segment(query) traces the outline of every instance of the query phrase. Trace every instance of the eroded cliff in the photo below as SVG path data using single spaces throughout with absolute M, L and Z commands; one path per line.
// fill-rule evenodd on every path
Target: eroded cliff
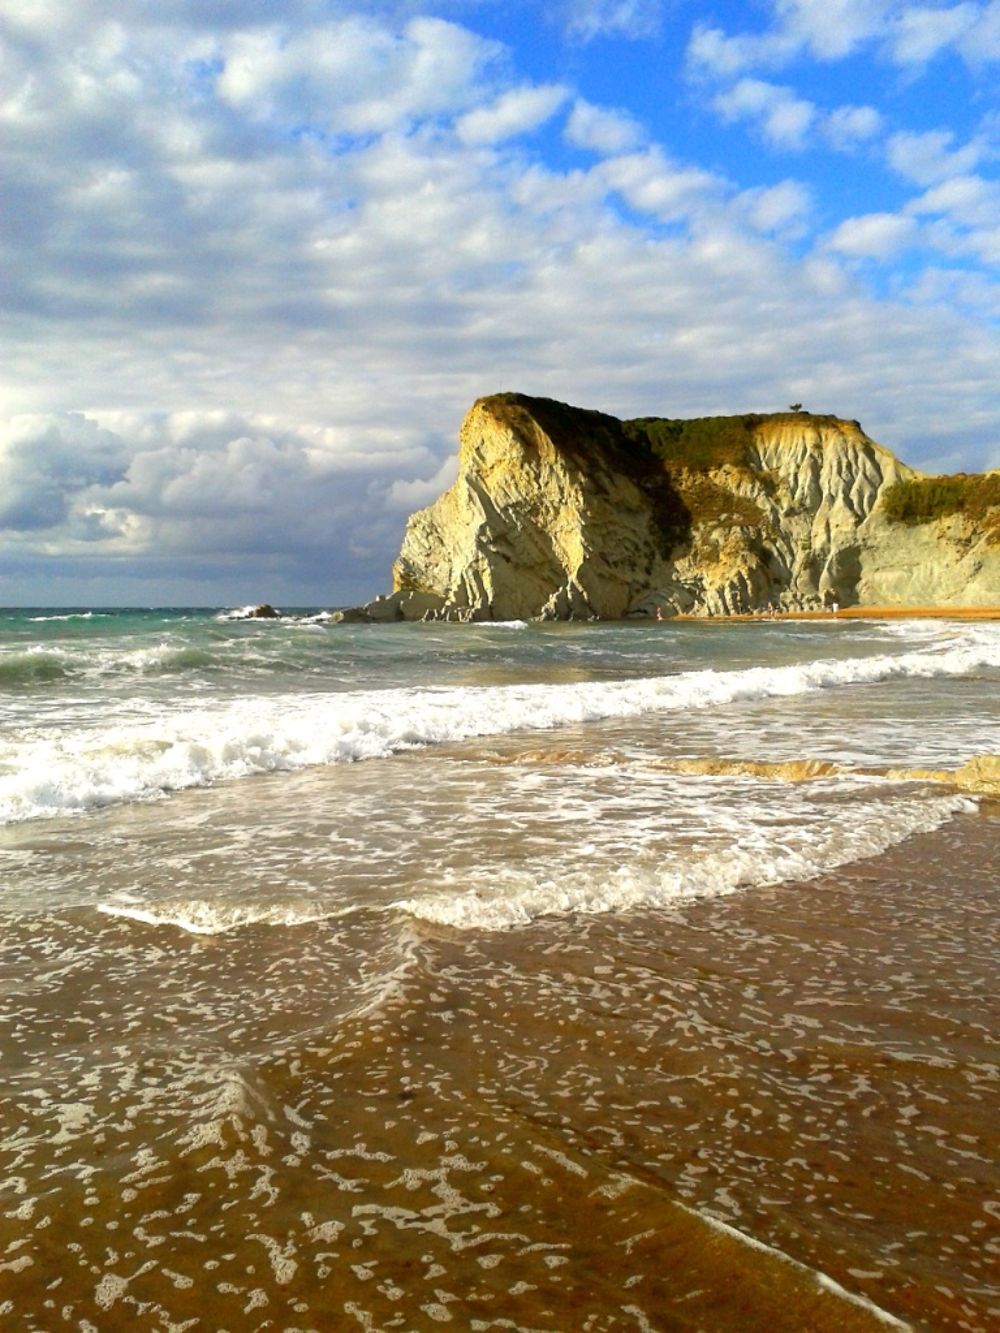
M 506 393 L 477 400 L 462 425 L 459 478 L 435 503 L 411 516 L 394 570 L 394 592 L 357 613 L 369 618 L 556 619 L 685 613 L 726 614 L 768 607 L 810 608 L 836 600 L 842 605 L 994 605 L 1000 602 L 1000 475 L 946 479 L 951 489 L 926 491 L 930 482 L 866 436 L 858 422 L 800 412 L 684 421 L 653 418 L 625 421 L 544 399 Z

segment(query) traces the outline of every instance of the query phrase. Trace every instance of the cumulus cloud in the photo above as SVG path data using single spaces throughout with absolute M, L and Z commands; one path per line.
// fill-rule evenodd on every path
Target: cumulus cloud
M 596 106 L 582 99 L 576 98 L 565 131 L 567 141 L 574 146 L 608 156 L 628 151 L 639 146 L 646 136 L 640 124 L 626 112 Z
M 915 219 L 911 217 L 887 213 L 873 213 L 847 219 L 837 227 L 829 241 L 830 248 L 850 257 L 886 259 L 911 243 L 917 230 Z
M 446 458 L 433 475 L 427 478 L 394 481 L 388 488 L 386 495 L 386 503 L 389 508 L 408 515 L 415 510 L 429 505 L 451 486 L 458 476 L 458 459 L 456 453 Z
M 21 543 L 34 536 L 56 537 L 65 554 L 109 561 L 154 559 L 158 570 L 167 558 L 183 563 L 225 561 L 241 556 L 300 570 L 342 548 L 363 552 L 373 539 L 384 549 L 397 523 L 388 514 L 405 499 L 425 494 L 448 470 L 436 468 L 435 456 L 417 431 L 399 432 L 380 458 L 377 433 L 369 441 L 371 448 L 355 452 L 332 431 L 308 430 L 270 418 L 246 418 L 233 413 L 188 411 L 166 415 L 109 414 L 113 429 L 79 413 L 14 417 L 0 432 L 0 463 L 5 481 L 0 526 Z M 416 475 L 412 483 L 399 478 L 409 471 Z
M 901 176 L 920 185 L 927 186 L 947 178 L 969 172 L 978 164 L 984 154 L 984 145 L 977 140 L 954 149 L 955 136 L 951 131 L 938 130 L 925 132 L 899 132 L 890 137 L 886 145 L 887 159 L 892 168 Z
M 474 110 L 461 117 L 457 124 L 458 137 L 466 144 L 493 144 L 532 131 L 550 119 L 567 100 L 568 90 L 560 85 L 527 85 L 507 91 L 491 105 Z
M 310 123 L 323 129 L 361 134 L 381 132 L 419 117 L 449 112 L 475 101 L 482 73 L 498 56 L 500 47 L 451 22 L 425 17 L 412 19 L 399 34 L 374 20 L 353 16 L 340 21 L 293 31 L 279 27 L 235 33 L 221 43 L 222 66 L 215 83 L 222 100 L 258 119 L 277 120 L 291 127 Z
M 657 30 L 662 20 L 662 0 L 563 0 L 562 14 L 567 31 L 580 40 L 589 41 L 602 36 L 616 36 L 634 39 L 649 36 Z
M 754 227 L 761 232 L 777 232 L 787 234 L 801 234 L 801 224 L 811 211 L 813 201 L 809 190 L 799 181 L 785 180 L 772 187 L 755 189 L 743 192 L 737 199 L 737 204 Z
M 779 69 L 804 55 L 826 62 L 843 60 L 866 47 L 874 48 L 884 59 L 911 70 L 923 67 L 944 51 L 955 50 L 971 67 L 1000 59 L 1000 13 L 994 0 L 961 0 L 957 4 L 915 5 L 903 0 L 770 0 L 770 23 L 761 31 L 731 32 L 707 23 L 696 24 L 687 49 L 690 70 L 717 78 L 731 78 L 754 71 Z
M 945 214 L 957 222 L 967 226 L 993 226 L 997 221 L 1000 202 L 1000 184 L 975 175 L 954 177 L 931 188 L 910 205 L 915 213 L 930 213 Z
M 6 348 L 0 446 L 7 569 L 64 557 L 94 580 L 102 568 L 135 599 L 137 569 L 190 595 L 210 577 L 232 597 L 340 601 L 384 587 L 407 508 L 425 502 L 451 477 L 458 420 L 477 395 L 511 387 L 632 415 L 762 409 L 785 402 L 789 381 L 808 399 L 855 416 L 917 463 L 937 430 L 949 432 L 967 404 L 994 404 L 998 338 L 983 299 L 959 315 L 928 285 L 913 303 L 876 301 L 860 284 L 854 259 L 886 252 L 910 227 L 954 257 L 989 253 L 988 190 L 958 180 L 987 175 L 950 140 L 939 145 L 942 164 L 902 222 L 859 219 L 801 260 L 801 232 L 821 212 L 804 183 L 752 175 L 738 184 L 650 135 L 621 111 L 526 78 L 496 43 L 444 20 L 388 20 L 370 6 L 341 7 L 318 23 L 304 0 L 295 30 L 278 31 L 271 6 L 238 0 L 212 25 L 205 6 L 131 4 L 111 23 L 95 0 L 46 5 L 50 26 L 20 0 L 7 21 L 0 122 L 2 324 Z M 824 113 L 781 87 L 750 80 L 729 109 L 785 146 L 825 131 Z M 582 166 L 544 162 L 533 134 L 564 106 L 568 143 L 596 154 Z M 843 131 L 863 140 L 866 108 L 845 108 Z M 904 143 L 895 143 L 896 168 L 915 172 Z M 982 431 L 968 437 L 970 467 L 978 462 Z M 255 588 L 245 570 L 279 581 Z
M 779 30 L 756 34 L 728 34 L 722 29 L 706 23 L 697 23 L 693 29 L 687 48 L 687 60 L 692 72 L 722 79 L 732 78 L 752 69 L 765 69 L 779 67 L 787 62 L 797 51 L 799 44 L 790 34 Z
M 608 159 L 598 166 L 593 173 L 606 187 L 619 195 L 631 208 L 651 215 L 663 221 L 675 221 L 690 215 L 721 194 L 726 183 L 714 173 L 674 163 L 657 146 L 647 150 Z
M 896 6 L 889 0 L 773 0 L 776 19 L 788 37 L 805 46 L 817 58 L 825 60 L 840 59 L 855 51 L 860 44 L 878 35 Z
M 933 219 L 927 226 L 929 234 L 943 253 L 952 257 L 969 256 L 992 268 L 1000 264 L 1000 183 L 975 175 L 955 177 L 937 184 L 909 204 L 908 209 L 912 214 L 929 216 Z
M 848 151 L 875 138 L 883 130 L 884 120 L 880 112 L 872 106 L 845 105 L 836 108 L 825 116 L 822 123 L 822 132 L 833 147 L 841 151 Z
M 28 414 L 15 417 L 0 427 L 0 472 L 4 481 L 0 495 L 0 528 L 21 532 L 50 530 L 65 522 L 74 503 L 97 488 L 115 483 L 124 473 L 128 455 L 123 441 L 80 414 Z
M 714 98 L 713 105 L 726 121 L 749 121 L 758 127 L 763 136 L 775 147 L 794 150 L 802 148 L 816 117 L 816 108 L 811 102 L 797 97 L 790 88 L 755 79 L 745 78 Z
M 904 9 L 894 20 L 890 38 L 892 54 L 895 61 L 903 65 L 925 65 L 939 53 L 949 47 L 962 45 L 961 40 L 977 25 L 982 13 L 982 6 L 967 2 L 945 7 L 927 7 L 915 6 Z

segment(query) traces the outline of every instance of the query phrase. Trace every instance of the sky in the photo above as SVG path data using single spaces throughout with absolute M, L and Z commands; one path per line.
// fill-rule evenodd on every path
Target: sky
M 0 13 L 0 605 L 343 605 L 386 590 L 407 517 L 453 481 L 458 425 L 476 397 L 505 389 L 540 394 L 625 417 L 781 411 L 791 402 L 854 419 L 909 463 L 930 472 L 1000 468 L 1000 0 L 921 4 L 900 0 L 399 0 L 5 0 Z

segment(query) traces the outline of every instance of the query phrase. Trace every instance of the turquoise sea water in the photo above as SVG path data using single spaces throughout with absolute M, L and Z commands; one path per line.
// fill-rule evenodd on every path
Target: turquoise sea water
M 808 872 L 887 846 L 913 829 L 944 817 L 955 798 L 936 788 L 847 773 L 805 787 L 671 771 L 676 760 L 828 761 L 848 768 L 951 767 L 996 748 L 1000 629 L 995 624 L 831 622 L 538 625 L 341 625 L 306 609 L 272 622 L 226 618 L 226 612 L 193 609 L 95 610 L 0 611 L 0 820 L 12 849 L 41 822 L 49 836 L 86 837 L 97 854 L 115 842 L 122 819 L 167 828 L 180 858 L 209 825 L 217 854 L 267 819 L 283 829 L 274 846 L 264 840 L 236 882 L 221 874 L 201 889 L 221 910 L 281 912 L 268 885 L 288 872 L 286 841 L 309 851 L 308 912 L 323 913 L 332 881 L 334 910 L 419 899 L 458 922 L 467 908 L 481 925 L 504 925 L 551 910 L 630 905 Z M 6 884 L 0 910 L 16 910 L 20 901 L 156 902 L 179 886 L 150 866 L 139 879 L 120 871 L 71 888 L 40 859 L 35 880 Z M 342 825 L 319 846 L 305 796 L 315 786 L 343 804 Z M 560 763 L 516 762 L 519 751 L 572 752 Z M 226 814 L 224 835 L 213 824 L 232 805 L 242 811 L 243 830 Z M 482 884 L 511 880 L 481 907 Z M 558 902 L 537 886 L 559 880 Z M 394 866 L 372 887 L 372 866 Z M 571 848 L 585 829 L 587 857 Z

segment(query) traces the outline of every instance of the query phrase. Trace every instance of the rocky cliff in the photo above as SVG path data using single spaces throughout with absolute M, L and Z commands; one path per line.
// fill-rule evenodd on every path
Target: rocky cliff
M 868 437 L 857 422 L 802 412 L 683 420 L 646 418 L 628 421 L 517 393 L 477 400 L 461 427 L 460 477 L 435 503 L 411 517 L 394 571 L 394 593 L 353 614 L 362 618 L 556 619 L 687 613 L 709 615 L 753 611 L 773 603 L 787 609 L 840 605 L 982 606 L 1000 604 L 1000 474 L 925 479 Z

